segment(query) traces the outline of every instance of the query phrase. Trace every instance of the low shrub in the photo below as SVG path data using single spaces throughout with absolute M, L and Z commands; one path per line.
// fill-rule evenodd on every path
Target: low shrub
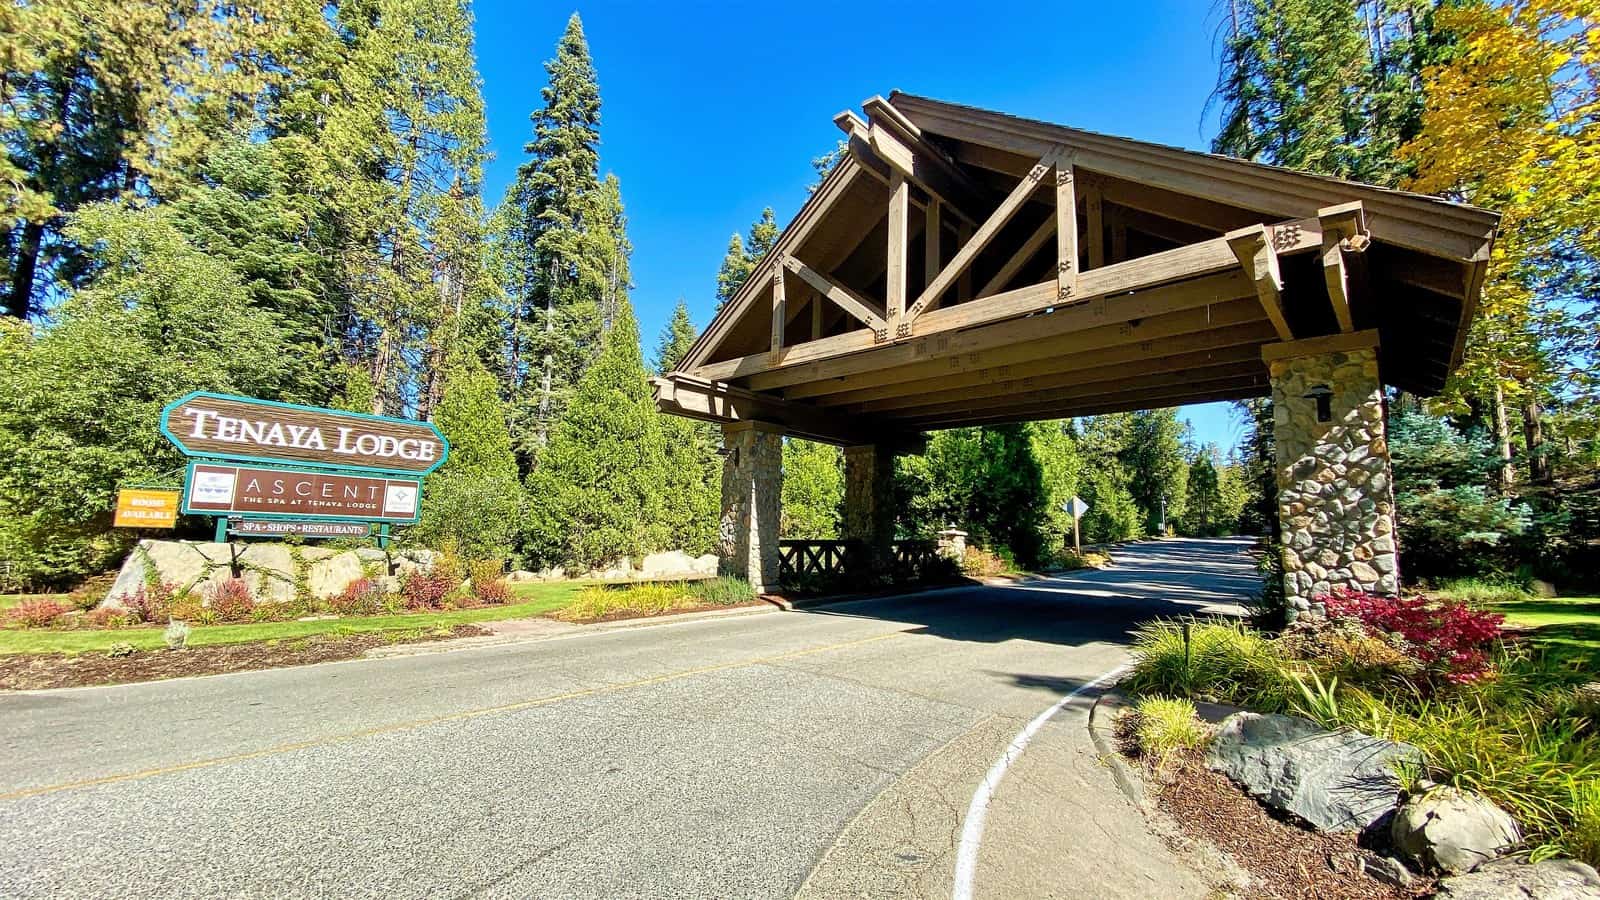
M 1009 551 L 1002 547 L 997 553 L 981 547 L 968 545 L 965 550 L 960 566 L 962 574 L 978 577 L 1000 576 L 1015 573 L 1019 571 L 1015 562 Z
M 168 648 L 172 650 L 181 650 L 186 648 L 191 629 L 183 620 L 174 619 L 168 623 L 163 635 L 164 641 Z
M 1228 620 L 1163 620 L 1142 627 L 1135 633 L 1134 666 L 1126 682 L 1134 693 L 1199 699 L 1248 706 L 1262 711 L 1283 712 L 1294 689 L 1285 670 L 1284 661 L 1272 643 L 1261 634 Z
M 179 598 L 179 592 L 177 586 L 169 582 L 157 582 L 139 585 L 132 594 L 123 594 L 118 600 L 125 607 L 137 615 L 139 622 L 158 624 L 165 622 L 171 617 L 174 604 Z
M 378 615 L 386 611 L 387 592 L 383 584 L 375 578 L 361 577 L 353 580 L 338 594 L 328 598 L 327 603 L 331 611 L 340 616 Z
M 208 584 L 204 591 L 206 607 L 218 622 L 232 623 L 249 621 L 257 605 L 252 589 L 242 578 L 230 578 L 223 581 Z
M 505 575 L 505 561 L 497 558 L 492 558 L 473 561 L 465 566 L 465 578 L 475 584 L 482 582 L 487 584 L 503 579 Z
M 139 620 L 137 614 L 127 609 L 111 606 L 103 606 L 91 610 L 83 615 L 81 621 L 91 627 L 106 629 L 116 629 L 138 624 Z
M 446 598 L 461 582 L 456 572 L 441 567 L 426 571 L 414 568 L 401 576 L 401 594 L 406 608 L 413 610 L 434 610 L 444 608 Z
M 503 605 L 512 601 L 513 595 L 509 584 L 504 578 L 498 578 L 488 581 L 473 580 L 471 592 L 473 598 L 479 603 L 485 605 Z
M 1150 696 L 1139 698 L 1134 709 L 1135 722 L 1133 731 L 1141 754 L 1157 772 L 1163 771 L 1177 754 L 1202 748 L 1210 738 L 1210 730 L 1197 718 L 1195 704 L 1187 699 Z
M 1420 672 L 1422 667 L 1394 641 L 1370 634 L 1360 622 L 1347 619 L 1324 619 L 1302 617 L 1286 628 L 1273 642 L 1284 658 L 1310 663 L 1315 669 L 1352 684 L 1370 684 L 1392 680 L 1396 676 L 1409 676 Z
M 67 606 L 55 600 L 39 598 L 24 600 L 11 608 L 8 615 L 10 620 L 26 628 L 41 628 L 64 624 L 64 617 L 68 610 Z
M 1477 611 L 1457 601 L 1440 601 L 1422 597 L 1401 598 L 1381 597 L 1343 589 L 1317 599 L 1325 604 L 1330 619 L 1358 621 L 1371 635 L 1398 638 L 1406 655 L 1413 659 L 1433 678 L 1456 684 L 1472 682 L 1493 673 L 1491 650 L 1500 636 L 1504 615 Z
M 111 645 L 107 651 L 107 656 L 111 658 L 120 658 L 131 657 L 137 653 L 137 648 L 132 644 L 128 642 L 118 642 Z
M 1570 778 L 1569 788 L 1573 818 L 1572 825 L 1561 840 L 1562 848 L 1575 857 L 1594 865 L 1600 865 L 1600 776 L 1584 779 Z

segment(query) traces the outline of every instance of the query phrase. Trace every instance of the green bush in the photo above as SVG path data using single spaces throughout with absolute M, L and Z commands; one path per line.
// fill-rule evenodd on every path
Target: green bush
M 1296 690 L 1284 670 L 1284 661 L 1272 643 L 1259 633 L 1227 620 L 1163 620 L 1138 629 L 1134 647 L 1135 664 L 1126 684 L 1136 693 L 1193 698 L 1239 705 L 1270 712 L 1282 712 Z
M 1458 601 L 1477 607 L 1482 607 L 1531 599 L 1531 593 L 1525 585 L 1513 579 L 1503 578 L 1470 577 L 1445 580 L 1439 586 L 1428 591 L 1429 595 L 1441 599 Z
M 1195 704 L 1187 699 L 1150 696 L 1138 699 L 1133 713 L 1135 720 L 1134 732 L 1140 752 L 1158 771 L 1164 769 L 1177 753 L 1201 748 L 1210 738 L 1209 728 L 1197 718 Z

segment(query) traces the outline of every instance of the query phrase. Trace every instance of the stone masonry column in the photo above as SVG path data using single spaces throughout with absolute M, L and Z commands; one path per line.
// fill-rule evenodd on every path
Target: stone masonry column
M 1375 331 L 1270 345 L 1263 349 L 1271 373 L 1278 496 L 1285 592 L 1291 620 L 1302 613 L 1322 614 L 1317 598 L 1340 586 L 1382 595 L 1396 595 L 1399 582 L 1392 485 Z
M 782 428 L 759 422 L 740 422 L 723 426 L 724 456 L 722 479 L 722 510 L 718 539 L 719 572 L 724 575 L 745 578 L 758 594 L 777 589 L 780 569 L 779 538 L 782 479 Z
M 844 447 L 845 471 L 845 485 L 841 534 L 844 539 L 862 541 L 866 548 L 868 576 L 887 576 L 892 573 L 895 518 L 892 484 L 895 449 L 883 443 Z

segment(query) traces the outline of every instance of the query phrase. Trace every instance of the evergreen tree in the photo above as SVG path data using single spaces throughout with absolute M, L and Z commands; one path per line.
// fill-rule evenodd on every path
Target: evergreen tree
M 1188 479 L 1188 501 L 1183 523 L 1185 533 L 1198 536 L 1212 536 L 1226 532 L 1225 515 L 1223 511 L 1219 473 L 1214 463 L 1215 447 L 1207 446 L 1197 453 L 1189 466 Z
M 686 302 L 680 297 L 668 322 L 659 336 L 655 356 L 655 369 L 658 374 L 664 375 L 674 370 L 684 358 L 697 337 L 697 332 L 692 322 Z
M 843 461 L 839 449 L 833 446 L 789 437 L 784 443 L 783 455 L 782 516 L 779 533 L 783 538 L 820 540 L 837 538 L 844 490 Z
M 1242 442 L 1241 481 L 1247 489 L 1247 499 L 1240 514 L 1239 529 L 1242 533 L 1268 536 L 1274 542 L 1279 538 L 1279 528 L 1273 403 L 1268 397 L 1235 402 L 1234 411 L 1245 423 L 1246 433 Z
M 1124 445 L 1119 454 L 1129 478 L 1129 490 L 1143 513 L 1145 533 L 1158 534 L 1164 506 L 1166 523 L 1181 521 L 1186 507 L 1188 470 L 1182 442 L 1183 425 L 1177 420 L 1177 410 L 1171 408 L 1139 411 L 1131 415 Z
M 545 64 L 549 84 L 542 90 L 543 106 L 532 114 L 534 137 L 524 148 L 529 157 L 520 167 L 497 216 L 500 276 L 511 307 L 507 369 L 516 414 L 519 451 L 530 466 L 540 452 L 572 389 L 596 355 L 605 327 L 626 303 L 628 246 L 619 187 L 615 178 L 599 179 L 598 152 L 601 100 L 595 72 L 579 16 L 574 12 L 557 47 L 557 55 Z
M 116 488 L 125 481 L 171 479 L 182 458 L 157 431 L 161 406 L 186 392 L 199 389 L 275 397 L 284 376 L 283 338 L 274 315 L 249 304 L 244 284 L 224 259 L 196 249 L 179 229 L 169 208 L 134 210 L 101 203 L 79 210 L 64 238 L 92 250 L 98 275 L 93 284 L 62 302 L 55 326 L 43 330 L 15 324 L 0 334 L 0 459 L 0 558 L 7 559 L 12 588 L 60 588 L 108 567 L 136 535 L 109 528 Z
M 1442 41 L 1433 31 L 1433 10 L 1439 0 L 1241 0 L 1230 6 L 1223 39 L 1222 64 L 1213 100 L 1221 103 L 1221 125 L 1212 148 L 1218 152 L 1322 174 L 1393 186 L 1406 172 L 1397 150 L 1418 132 L 1422 107 L 1421 72 L 1438 55 Z
M 756 222 L 752 224 L 747 237 L 741 240 L 738 234 L 731 235 L 728 248 L 718 273 L 717 284 L 718 311 L 733 298 L 770 251 L 780 234 L 772 207 L 766 207 Z
M 1084 540 L 1094 542 L 1125 540 L 1142 534 L 1145 518 L 1130 490 L 1130 477 L 1121 457 L 1131 441 L 1134 428 L 1132 414 L 1117 413 L 1091 417 L 1086 420 L 1079 445 L 1083 458 L 1083 474 L 1079 494 L 1090 506 L 1080 523 Z
M 497 381 L 472 354 L 459 354 L 450 364 L 441 398 L 434 411 L 434 421 L 451 445 L 445 465 L 425 480 L 421 520 L 412 531 L 412 537 L 435 548 L 451 547 L 469 559 L 502 559 L 509 555 L 520 531 L 525 499 L 517 474 L 504 404 L 500 400 Z
M 527 478 L 532 512 L 526 546 L 535 563 L 562 563 L 583 569 L 661 549 L 671 537 L 664 523 L 664 486 L 669 482 L 661 420 L 651 397 L 631 306 L 623 300 L 614 326 L 605 336 L 599 356 L 580 379 L 541 456 L 539 467 Z

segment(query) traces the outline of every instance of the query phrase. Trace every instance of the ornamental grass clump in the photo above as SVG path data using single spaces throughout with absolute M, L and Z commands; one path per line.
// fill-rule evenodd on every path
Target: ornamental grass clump
M 1134 667 L 1125 684 L 1135 693 L 1191 698 L 1251 707 L 1260 711 L 1283 712 L 1294 690 L 1284 670 L 1284 661 L 1271 642 L 1257 632 L 1223 619 L 1163 620 L 1141 627 L 1135 634 Z
M 1133 733 L 1141 754 L 1157 773 L 1165 771 L 1178 754 L 1199 749 L 1207 743 L 1210 737 L 1210 729 L 1198 719 L 1194 703 L 1187 699 L 1150 696 L 1139 699 L 1133 711 L 1134 721 Z

